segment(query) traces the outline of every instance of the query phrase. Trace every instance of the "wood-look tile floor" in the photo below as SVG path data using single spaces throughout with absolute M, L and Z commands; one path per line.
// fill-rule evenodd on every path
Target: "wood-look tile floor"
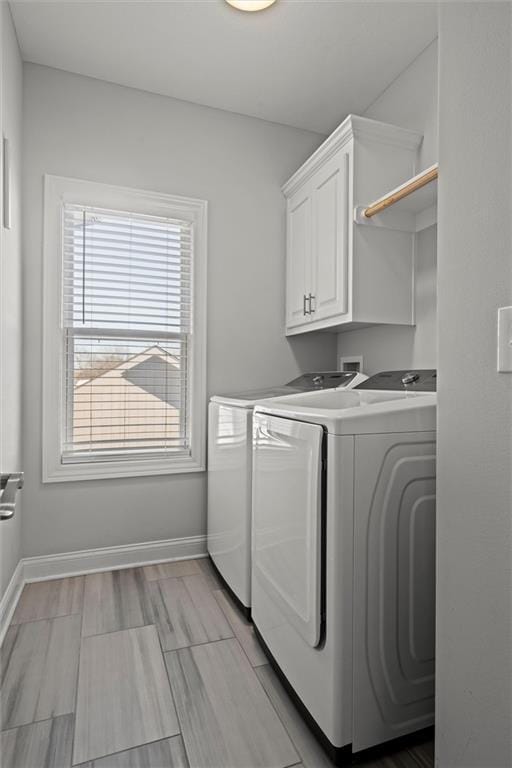
M 310 733 L 269 665 L 248 623 L 223 590 L 206 558 L 43 582 L 26 585 L 0 652 L 0 712 L 1 716 L 0 761 L 2 768 L 239 768 L 333 768 L 331 763 Z M 434 747 L 430 742 L 357 764 L 364 768 L 432 768 Z

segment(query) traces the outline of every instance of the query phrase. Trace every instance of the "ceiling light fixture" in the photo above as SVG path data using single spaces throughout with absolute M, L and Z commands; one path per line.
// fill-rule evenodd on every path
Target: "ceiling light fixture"
M 277 0 L 226 0 L 227 3 L 239 10 L 251 12 L 263 10 L 269 7 L 274 4 Z

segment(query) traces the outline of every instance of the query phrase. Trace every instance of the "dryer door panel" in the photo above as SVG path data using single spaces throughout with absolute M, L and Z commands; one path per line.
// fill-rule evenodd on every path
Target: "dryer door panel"
M 323 428 L 319 426 L 255 413 L 254 422 L 253 486 L 253 579 L 258 583 L 253 593 L 253 618 L 263 636 L 290 624 L 310 646 L 315 647 L 321 639 L 322 453 Z
M 358 436 L 355 441 L 354 590 L 354 716 L 353 750 L 357 751 L 431 725 L 434 715 L 435 565 L 435 434 L 421 433 Z

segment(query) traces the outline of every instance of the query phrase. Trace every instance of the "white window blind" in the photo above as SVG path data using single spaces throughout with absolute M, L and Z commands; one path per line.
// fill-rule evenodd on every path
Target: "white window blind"
M 192 310 L 193 224 L 189 221 L 64 203 L 63 209 L 63 308 L 64 410 L 61 459 L 63 463 L 190 455 L 189 376 L 188 365 L 192 340 Z

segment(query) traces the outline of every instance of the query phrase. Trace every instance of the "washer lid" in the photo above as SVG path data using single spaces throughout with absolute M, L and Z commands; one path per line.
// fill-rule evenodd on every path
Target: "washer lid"
M 325 371 L 317 371 L 303 374 L 285 385 L 271 387 L 264 389 L 251 390 L 239 393 L 222 395 L 215 395 L 210 398 L 212 402 L 244 408 L 252 408 L 256 402 L 277 397 L 298 394 L 303 392 L 316 391 L 339 387 L 347 387 L 358 376 L 357 372 Z
M 257 401 L 298 393 L 302 390 L 286 385 L 264 389 L 245 391 L 246 392 L 223 395 L 216 395 L 211 397 L 212 402 L 243 408 L 252 408 Z

